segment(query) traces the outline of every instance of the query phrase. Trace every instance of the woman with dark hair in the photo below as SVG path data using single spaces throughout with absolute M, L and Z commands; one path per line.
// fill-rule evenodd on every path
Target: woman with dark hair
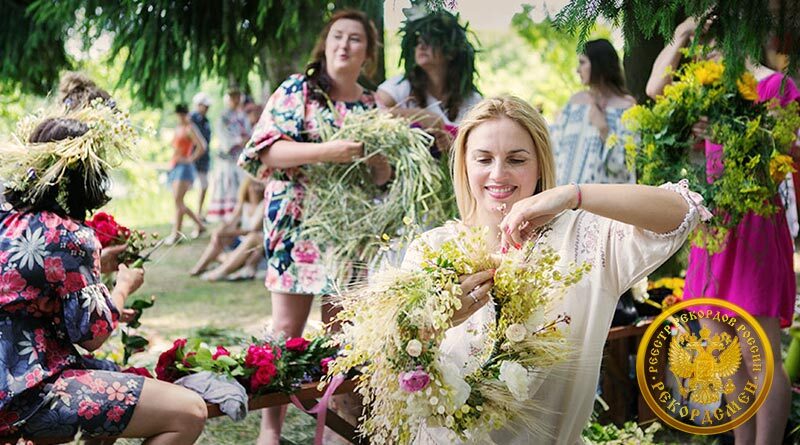
M 588 86 L 588 90 L 582 91 L 572 96 L 551 130 L 557 168 L 557 179 L 559 184 L 578 183 L 635 183 L 635 175 L 627 170 L 624 149 L 609 142 L 609 135 L 615 134 L 618 141 L 624 137 L 625 130 L 621 122 L 621 114 L 636 103 L 627 91 L 619 58 L 615 49 L 607 39 L 588 41 L 578 59 L 578 72 L 582 84 Z
M 100 87 L 85 74 L 77 72 L 67 72 L 62 77 L 59 84 L 59 94 L 60 100 L 68 109 L 72 110 L 85 107 L 97 99 L 112 107 L 115 105 L 109 93 Z
M 20 436 L 41 443 L 60 443 L 80 433 L 85 438 L 135 437 L 148 439 L 148 443 L 193 443 L 201 432 L 207 415 L 204 401 L 194 392 L 175 385 L 120 371 L 114 363 L 84 357 L 77 346 L 92 352 L 103 344 L 120 321 L 124 322 L 133 314 L 124 308 L 125 301 L 143 282 L 143 271 L 101 260 L 101 247 L 94 231 L 83 223 L 88 214 L 108 202 L 108 175 L 106 169 L 113 155 L 125 154 L 133 132 L 119 114 L 104 106 L 76 110 L 66 117 L 49 118 L 21 128 L 18 140 L 25 145 L 0 145 L 0 155 L 5 161 L 0 170 L 8 179 L 5 195 L 10 205 L 0 210 L 0 346 L 2 350 L 0 392 L 0 439 L 9 440 Z M 102 282 L 99 273 L 117 271 L 115 287 L 110 291 Z
M 282 83 L 269 99 L 249 141 L 239 159 L 239 164 L 250 174 L 266 182 L 265 197 L 264 240 L 268 267 L 265 283 L 270 292 L 272 304 L 272 328 L 274 333 L 292 337 L 301 336 L 311 309 L 314 295 L 325 295 L 332 291 L 323 262 L 320 246 L 299 236 L 305 190 L 304 165 L 321 162 L 350 163 L 363 156 L 363 143 L 356 141 L 334 140 L 322 143 L 318 130 L 320 120 L 338 126 L 347 112 L 375 107 L 373 95 L 358 83 L 359 75 L 375 63 L 378 43 L 375 27 L 362 11 L 342 10 L 334 14 L 320 33 L 305 74 L 294 74 Z M 284 409 L 270 407 L 264 413 L 258 444 L 279 444 Z M 385 160 L 373 157 L 368 163 L 372 169 L 374 181 L 378 184 L 386 183 L 391 177 L 391 168 Z M 323 303 L 323 321 L 330 320 L 330 314 Z
M 405 20 L 402 30 L 401 59 L 404 64 L 405 74 L 392 77 L 381 84 L 376 94 L 378 105 L 393 109 L 394 114 L 412 118 L 427 128 L 440 129 L 447 128 L 453 130 L 471 107 L 482 99 L 475 85 L 475 49 L 467 35 L 467 27 L 458 24 L 458 17 L 446 11 L 437 11 L 419 18 Z
M 180 104 L 174 109 L 178 119 L 178 124 L 175 130 L 172 143 L 174 151 L 171 161 L 171 169 L 168 174 L 168 180 L 172 189 L 175 205 L 175 217 L 172 232 L 165 242 L 167 244 L 173 244 L 179 241 L 184 216 L 187 216 L 197 224 L 197 234 L 203 233 L 206 229 L 201 219 L 184 202 L 185 196 L 192 185 L 197 174 L 194 163 L 208 148 L 206 140 L 202 135 L 199 128 L 193 123 L 189 116 L 188 106 Z

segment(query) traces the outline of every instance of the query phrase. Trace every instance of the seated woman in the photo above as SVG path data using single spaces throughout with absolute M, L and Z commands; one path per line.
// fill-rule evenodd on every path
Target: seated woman
M 657 267 L 681 246 L 703 213 L 700 196 L 689 191 L 684 184 L 655 187 L 627 184 L 596 184 L 556 186 L 554 161 L 546 124 L 541 115 L 523 100 L 513 97 L 485 99 L 473 108 L 462 123 L 453 148 L 453 180 L 461 221 L 431 230 L 421 236 L 433 250 L 460 233 L 460 225 L 488 227 L 488 243 L 501 254 L 522 246 L 524 240 L 533 237 L 557 251 L 560 265 L 588 262 L 593 266 L 581 281 L 568 289 L 551 311 L 571 317 L 566 339 L 576 348 L 575 359 L 555 368 L 532 384 L 529 399 L 542 413 L 541 423 L 550 426 L 549 437 L 538 435 L 521 423 L 510 424 L 489 434 L 496 444 L 580 444 L 580 435 L 591 414 L 604 344 L 619 295 Z M 454 327 L 448 330 L 440 349 L 462 373 L 473 367 L 481 355 L 471 351 L 472 345 L 483 344 L 484 326 L 495 321 L 490 292 L 493 285 L 493 269 L 462 277 L 461 308 L 453 314 Z M 453 444 L 445 428 L 427 427 L 420 432 L 414 443 Z M 423 266 L 419 241 L 410 246 L 402 267 L 412 269 Z
M 219 260 L 221 264 L 211 271 L 203 275 L 203 279 L 210 281 L 216 281 L 224 279 L 241 268 L 241 272 L 230 278 L 250 279 L 254 278 L 257 266 L 264 257 L 262 224 L 264 215 L 264 184 L 247 177 L 240 187 L 236 206 L 230 220 L 214 231 L 208 245 L 197 263 L 189 273 L 194 276 L 198 275 L 204 272 L 212 262 Z M 238 244 L 233 251 L 221 258 L 225 248 L 238 240 Z
M 4 196 L 10 205 L 0 210 L 0 343 L 3 350 L 0 371 L 0 439 L 9 440 L 21 436 L 41 444 L 67 440 L 79 433 L 85 438 L 145 437 L 148 443 L 179 444 L 193 443 L 202 432 L 207 414 L 205 402 L 192 391 L 172 384 L 118 371 L 118 367 L 110 362 L 85 358 L 78 348 L 93 351 L 102 345 L 120 321 L 125 321 L 124 302 L 143 283 L 143 271 L 120 265 L 113 290 L 109 291 L 99 278 L 101 269 L 108 270 L 114 261 L 101 253 L 100 243 L 92 230 L 83 223 L 88 214 L 108 202 L 108 154 L 125 148 L 131 138 L 111 130 L 126 125 L 92 126 L 101 119 L 114 119 L 117 113 L 79 110 L 62 118 L 48 118 L 35 125 L 29 133 L 19 135 L 26 145 L 1 145 L 0 153 L 8 162 L 0 168 L 8 181 Z M 77 146 L 89 154 L 83 159 L 71 156 Z M 50 174 L 58 175 L 59 181 L 52 181 Z

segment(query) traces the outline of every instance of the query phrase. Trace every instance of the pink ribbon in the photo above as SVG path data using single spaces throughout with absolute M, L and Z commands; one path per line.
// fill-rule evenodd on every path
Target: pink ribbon
M 333 377 L 325 391 L 316 406 L 306 410 L 298 398 L 294 394 L 290 395 L 290 399 L 295 406 L 307 414 L 315 414 L 317 418 L 317 422 L 314 445 L 322 445 L 326 416 L 328 407 L 328 403 L 338 387 L 344 382 L 345 376 L 341 374 Z

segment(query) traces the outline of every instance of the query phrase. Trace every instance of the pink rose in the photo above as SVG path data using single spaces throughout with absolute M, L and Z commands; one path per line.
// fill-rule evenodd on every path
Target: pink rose
M 222 346 L 217 345 L 216 350 L 217 351 L 212 354 L 212 359 L 215 360 L 219 357 L 222 356 L 230 356 L 230 352 L 225 348 Z
M 417 392 L 427 387 L 430 382 L 430 378 L 428 374 L 420 368 L 400 374 L 398 378 L 401 389 L 407 392 Z
M 326 357 L 321 360 L 320 364 L 322 371 L 323 374 L 327 374 L 328 372 L 329 363 L 333 361 L 335 359 L 332 357 Z
M 298 352 L 302 352 L 306 351 L 310 342 L 304 338 L 300 337 L 291 338 L 286 341 L 286 346 L 287 350 L 295 351 Z
M 251 390 L 255 391 L 262 387 L 270 384 L 273 378 L 277 373 L 277 371 L 274 365 L 270 363 L 270 364 L 259 367 L 255 373 L 251 378 Z

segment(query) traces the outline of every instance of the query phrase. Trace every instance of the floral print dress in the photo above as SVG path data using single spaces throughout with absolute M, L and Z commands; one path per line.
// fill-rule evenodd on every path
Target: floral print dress
M 112 363 L 82 357 L 74 345 L 110 333 L 116 326 L 119 314 L 106 287 L 100 280 L 100 244 L 91 228 L 69 219 L 49 212 L 24 213 L 13 210 L 0 210 L 0 437 L 23 435 L 28 438 L 51 437 L 70 438 L 80 430 L 85 437 L 119 435 L 127 426 L 139 398 L 143 377 L 118 372 Z
M 314 242 L 299 237 L 299 228 L 301 220 L 306 179 L 303 166 L 284 169 L 269 168 L 259 161 L 260 151 L 269 149 L 278 140 L 302 142 L 320 142 L 318 127 L 320 122 L 338 125 L 345 114 L 354 109 L 368 109 L 376 106 L 372 93 L 365 91 L 357 102 L 332 101 L 333 109 L 309 98 L 309 83 L 304 75 L 292 75 L 278 87 L 269 99 L 249 141 L 239 159 L 239 165 L 256 178 L 266 182 L 265 197 L 264 241 L 268 266 L 265 284 L 268 289 L 276 292 L 306 294 L 325 294 L 332 291 L 332 286 L 323 264 L 321 250 Z

